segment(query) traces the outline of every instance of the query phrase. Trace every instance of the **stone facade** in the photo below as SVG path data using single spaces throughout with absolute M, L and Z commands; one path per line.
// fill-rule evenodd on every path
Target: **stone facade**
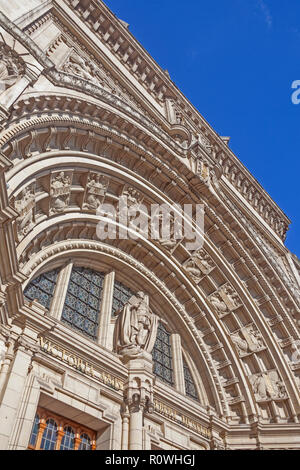
M 121 21 L 99 0 L 0 0 L 0 449 L 61 448 L 72 442 L 73 448 L 149 450 L 154 449 L 299 449 L 300 328 L 300 261 L 283 245 L 290 221 L 227 146 L 229 141 L 215 132 L 129 32 L 128 25 Z M 205 219 L 204 246 L 198 250 L 188 251 L 183 239 L 132 240 L 121 239 L 101 241 L 97 235 L 97 209 L 104 203 L 115 205 L 124 194 L 132 203 L 155 204 L 204 204 Z M 52 428 L 52 438 L 45 439 L 45 430 Z M 86 316 L 77 312 L 82 303 Z

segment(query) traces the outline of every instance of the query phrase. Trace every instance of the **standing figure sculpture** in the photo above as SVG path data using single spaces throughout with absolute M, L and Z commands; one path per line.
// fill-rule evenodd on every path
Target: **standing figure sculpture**
M 151 353 L 156 339 L 158 324 L 158 316 L 152 313 L 149 307 L 149 298 L 144 292 L 140 291 L 136 295 L 131 297 L 121 310 L 117 312 L 118 316 L 115 328 L 114 341 L 114 348 L 117 353 L 125 357 L 136 357 L 143 351 Z

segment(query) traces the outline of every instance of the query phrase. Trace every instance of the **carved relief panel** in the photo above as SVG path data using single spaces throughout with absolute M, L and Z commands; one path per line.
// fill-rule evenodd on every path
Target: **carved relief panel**
M 16 226 L 17 238 L 19 242 L 31 229 L 35 223 L 35 182 L 25 188 L 20 193 L 14 201 L 14 206 L 19 215 L 16 220 Z
M 215 267 L 214 263 L 212 259 L 204 249 L 200 249 L 193 253 L 193 254 L 188 260 L 184 262 L 183 267 L 187 271 L 194 281 L 194 282 L 198 284 L 203 276 L 209 274 Z
M 233 288 L 229 283 L 227 283 L 219 288 L 217 292 L 214 293 L 209 296 L 209 300 L 212 306 L 219 316 L 222 317 L 235 310 L 242 305 L 242 303 L 238 295 Z
M 72 172 L 68 172 L 60 171 L 62 172 L 52 173 L 51 177 L 50 186 L 50 206 L 49 215 L 60 213 L 65 211 L 69 204 L 71 191 L 72 177 Z
M 109 178 L 99 173 L 89 173 L 85 189 L 83 208 L 88 211 L 95 213 L 99 207 L 103 204 L 105 197 L 109 184 Z

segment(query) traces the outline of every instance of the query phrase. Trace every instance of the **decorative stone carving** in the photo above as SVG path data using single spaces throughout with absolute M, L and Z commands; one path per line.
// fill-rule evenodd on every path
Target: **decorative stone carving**
M 274 371 L 265 372 L 257 374 L 250 376 L 250 380 L 255 396 L 258 401 L 266 401 L 275 399 L 283 399 L 287 398 L 285 387 L 283 382 L 280 378 L 276 370 L 272 370 Z
M 144 292 L 140 291 L 134 297 L 133 295 L 124 306 L 122 310 L 116 313 L 118 316 L 117 322 L 115 327 L 114 342 L 115 351 L 124 357 L 136 357 L 144 351 L 151 353 L 156 339 L 158 324 L 158 316 L 154 314 L 151 311 L 149 307 L 149 298 Z
M 235 345 L 240 356 L 243 356 L 254 352 L 259 351 L 265 347 L 261 333 L 257 330 L 251 325 L 250 326 L 243 328 L 239 331 L 232 334 L 231 338 Z
M 14 85 L 19 78 L 25 73 L 25 65 L 22 60 L 18 57 L 16 53 L 6 45 L 2 43 L 0 46 L 0 93 L 4 91 Z
M 72 50 L 65 63 L 63 64 L 62 69 L 65 72 L 82 78 L 97 84 L 98 80 L 96 74 L 96 68 L 94 64 L 89 61 L 84 59 L 76 52 Z
M 127 199 L 127 204 L 128 208 L 130 208 L 134 206 L 139 206 L 137 205 L 142 204 L 144 198 L 142 194 L 137 190 L 133 187 L 132 187 L 125 185 L 122 192 L 122 197 L 126 197 Z
M 67 207 L 69 203 L 70 197 L 72 177 L 71 173 L 67 174 L 62 171 L 56 174 L 52 174 L 51 178 L 51 182 L 50 187 L 51 185 L 50 194 L 51 198 L 50 205 L 50 215 L 63 212 Z
M 96 212 L 99 207 L 103 202 L 106 194 L 109 183 L 109 179 L 106 177 L 98 173 L 90 173 L 88 177 L 88 182 L 87 182 L 83 208 L 89 211 Z
M 31 229 L 34 225 L 35 221 L 35 188 L 34 184 L 32 184 L 23 189 L 20 194 L 18 198 L 14 202 L 15 210 L 20 214 L 16 220 L 16 225 L 17 235 L 19 240 L 23 238 Z
M 213 261 L 209 255 L 208 255 L 204 249 L 200 249 L 195 252 L 183 265 L 186 271 L 190 274 L 194 281 L 198 284 L 203 276 L 208 274 L 214 269 L 214 265 Z
M 209 298 L 209 301 L 220 316 L 227 314 L 241 306 L 241 301 L 238 295 L 230 284 L 226 284 L 220 288 L 217 292 L 212 294 Z

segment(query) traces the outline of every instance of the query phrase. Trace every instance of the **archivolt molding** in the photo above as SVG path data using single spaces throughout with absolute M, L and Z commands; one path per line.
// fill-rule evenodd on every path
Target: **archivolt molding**
M 232 277 L 232 273 L 231 275 L 230 270 L 228 267 L 228 271 L 226 275 L 227 279 L 228 277 L 230 278 Z M 26 162 L 29 166 L 32 157 L 31 157 L 26 160 Z M 250 298 L 251 307 L 249 308 L 253 309 L 254 308 L 255 309 L 252 304 L 253 304 L 253 300 L 251 299 Z M 276 326 L 273 317 L 271 326 Z M 235 279 L 234 281 L 234 285 L 238 285 L 238 280 Z M 52 163 L 54 166 L 54 163 L 57 164 L 57 161 L 56 163 L 54 159 Z M 227 229 L 227 235 L 229 235 L 229 229 Z M 35 170 L 34 169 L 31 165 L 31 171 Z M 249 299 L 246 295 L 247 301 L 248 303 L 249 301 Z M 90 165 L 90 162 L 86 162 L 87 165 Z M 249 260 L 248 259 L 249 263 L 251 266 L 250 258 Z M 223 342 L 226 341 L 228 341 L 228 339 L 224 340 L 223 338 Z M 273 364 L 277 362 L 273 360 Z M 218 218 L 218 223 L 220 223 L 220 221 Z M 12 184 L 12 190 L 14 186 Z M 86 154 L 85 157 L 86 158 L 87 158 Z M 46 165 L 47 167 L 50 165 Z M 232 234 L 231 237 L 229 238 L 232 238 Z M 25 247 L 24 243 L 22 242 Z M 49 171 L 49 170 L 50 169 L 46 170 Z M 44 233 L 47 234 L 47 232 Z M 283 367 L 282 371 L 284 369 Z M 227 361 L 222 361 L 225 362 Z
M 234 356 L 232 345 L 228 336 L 228 332 L 226 333 L 216 318 L 216 314 L 212 311 L 211 307 L 208 309 L 207 303 L 199 292 L 191 283 L 188 278 L 183 275 L 181 266 L 171 261 L 168 263 L 168 258 L 165 256 L 162 263 L 167 266 L 169 264 L 169 275 L 178 277 L 185 286 L 188 291 L 194 291 L 190 295 L 190 300 L 185 299 L 184 306 L 190 310 L 190 302 L 194 298 L 198 299 L 197 305 L 202 305 L 208 311 L 205 313 L 201 311 L 195 316 L 195 311 L 193 316 L 185 310 L 185 317 L 189 324 L 189 327 L 197 339 L 198 338 L 204 339 L 204 344 L 206 344 L 206 348 L 210 357 L 209 364 L 211 364 L 214 369 L 214 379 L 217 380 L 217 378 L 221 379 L 219 374 L 220 368 L 223 370 L 231 364 L 235 364 L 234 368 L 238 370 L 238 375 L 241 379 L 237 379 L 232 373 L 226 378 L 228 379 L 225 388 L 233 385 L 241 380 L 241 384 L 243 383 L 245 374 L 239 365 L 239 358 Z M 36 274 L 36 269 L 38 269 L 40 256 L 44 262 L 45 251 L 55 253 L 55 246 L 51 245 L 51 247 L 42 247 L 42 251 L 38 251 L 37 255 L 34 252 L 29 255 L 30 260 L 24 267 L 25 273 L 31 276 Z M 219 350 L 224 350 L 225 353 L 224 360 L 216 364 L 215 360 L 210 355 Z M 68 249 L 69 241 L 60 241 L 58 236 L 57 242 L 60 250 Z M 210 347 L 207 342 L 208 335 L 216 334 L 218 338 L 217 343 L 210 338 L 209 343 L 215 345 Z M 209 319 L 208 326 L 203 328 L 198 322 L 203 320 L 206 316 Z M 233 401 L 235 405 L 242 401 L 243 402 L 242 396 L 238 394 Z M 222 399 L 222 407 L 226 409 L 228 402 L 228 397 L 226 400 Z M 47 239 L 53 240 L 53 235 L 49 230 L 46 234 Z M 178 297 L 178 289 L 173 287 L 173 296 L 174 298 Z M 183 310 L 182 298 L 181 302 L 177 299 L 175 304 Z M 74 246 L 80 246 L 81 241 L 73 240 L 72 242 Z M 259 324 L 256 314 L 252 317 L 255 325 Z M 68 238 L 72 238 L 71 225 L 67 224 L 69 228 Z M 245 383 L 242 387 L 243 393 L 247 392 L 248 388 Z M 56 224 L 57 229 L 53 228 L 55 232 L 59 231 L 60 224 Z M 89 248 L 89 242 L 84 240 L 84 246 Z M 116 248 L 109 247 L 104 249 L 116 251 Z M 158 264 L 162 264 L 161 255 L 157 262 Z M 73 228 L 75 234 L 78 233 L 78 228 Z M 32 266 L 33 271 L 29 273 L 29 266 Z M 247 420 L 247 413 L 244 409 L 244 415 Z M 278 363 L 273 358 L 272 363 L 274 364 Z M 253 407 L 251 414 L 256 414 Z M 251 398 L 247 397 L 247 401 L 251 402 Z M 132 256 L 138 256 L 135 251 Z M 265 328 L 260 326 L 260 332 Z M 284 366 L 282 369 L 281 376 L 284 372 Z M 143 272 L 148 269 L 143 267 Z M 135 259 L 134 263 L 140 263 Z M 160 286 L 161 282 L 156 278 Z M 166 284 L 164 284 L 164 291 L 166 288 Z M 121 256 L 128 256 L 123 253 Z M 274 345 L 272 344 L 271 348 L 274 349 Z M 152 251 L 147 248 L 147 252 Z M 295 416 L 295 411 L 291 413 Z M 224 387 L 224 381 L 221 386 Z M 85 232 L 84 237 L 88 234 Z M 91 225 L 88 229 L 92 229 Z M 151 272 L 155 272 L 154 268 Z M 271 332 L 267 331 L 268 335 Z M 227 358 L 229 354 L 230 359 Z M 143 256 L 139 257 L 143 259 Z M 230 363 L 232 359 L 233 363 Z

